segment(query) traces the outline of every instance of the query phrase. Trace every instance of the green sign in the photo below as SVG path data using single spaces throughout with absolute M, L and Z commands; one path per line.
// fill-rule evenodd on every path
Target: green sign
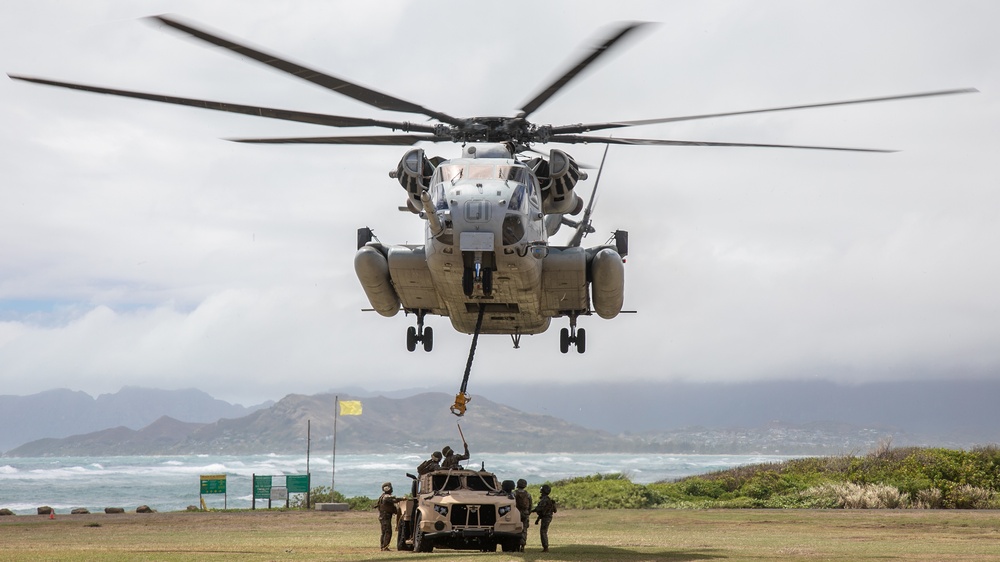
M 267 498 L 270 496 L 270 492 L 272 485 L 272 476 L 267 475 L 267 476 L 258 475 L 254 477 L 254 497 L 259 498 Z
M 307 493 L 309 490 L 309 474 L 304 475 L 290 475 L 286 476 L 286 484 L 288 493 Z
M 200 494 L 226 494 L 226 474 L 221 474 L 219 475 L 201 475 L 200 480 Z

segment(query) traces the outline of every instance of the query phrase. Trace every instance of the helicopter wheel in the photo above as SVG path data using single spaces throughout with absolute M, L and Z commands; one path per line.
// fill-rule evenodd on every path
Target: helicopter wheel
M 560 349 L 561 353 L 565 354 L 568 352 L 570 343 L 569 330 L 566 328 L 562 328 L 560 332 Z
M 416 328 L 412 326 L 407 329 L 406 342 L 407 351 L 412 352 L 416 349 L 417 339 Z
M 576 347 L 578 353 L 583 354 L 586 349 L 586 334 L 585 329 L 581 328 L 577 330 L 577 334 L 575 339 L 575 343 Z
M 472 295 L 474 288 L 474 284 L 473 273 L 472 269 L 467 267 L 463 272 L 462 285 L 464 294 L 468 297 Z
M 482 272 L 482 287 L 484 296 L 489 296 L 492 294 L 493 282 L 493 271 L 489 268 L 485 268 Z
M 424 351 L 428 352 L 432 351 L 433 347 L 433 330 L 430 326 L 424 329 L 423 334 L 421 338 L 423 346 Z

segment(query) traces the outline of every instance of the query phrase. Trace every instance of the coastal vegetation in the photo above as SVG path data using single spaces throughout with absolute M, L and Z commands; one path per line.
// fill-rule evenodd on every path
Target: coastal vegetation
M 727 508 L 922 509 L 1000 509 L 1000 447 L 993 446 L 964 450 L 937 448 L 894 448 L 885 443 L 867 454 L 804 458 L 744 466 L 668 482 L 641 484 L 632 482 L 628 474 L 600 474 L 548 482 L 553 487 L 553 496 L 561 507 L 571 509 Z M 368 510 L 375 501 L 367 497 L 346 498 L 338 492 L 330 493 L 329 487 L 318 487 L 311 492 L 311 503 L 335 502 L 348 503 L 352 510 Z M 293 505 L 304 507 L 305 497 L 298 497 Z M 544 482 L 532 482 L 533 487 Z
M 575 509 L 612 508 L 846 508 L 850 509 L 899 508 L 1000 509 L 1000 447 L 994 446 L 976 448 L 968 451 L 938 448 L 893 448 L 885 444 L 865 455 L 850 455 L 794 459 L 781 462 L 750 465 L 682 479 L 674 482 L 660 482 L 644 485 L 631 482 L 627 474 L 597 475 L 552 482 L 553 494 L 562 506 Z

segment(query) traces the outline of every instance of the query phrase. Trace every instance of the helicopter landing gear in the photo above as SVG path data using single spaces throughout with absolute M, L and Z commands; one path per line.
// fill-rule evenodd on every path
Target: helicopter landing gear
M 493 271 L 492 267 L 483 263 L 483 257 L 482 252 L 477 251 L 474 256 L 472 266 L 464 268 L 462 281 L 463 291 L 467 297 L 471 297 L 476 289 L 479 288 L 484 296 L 488 297 L 492 295 L 493 283 Z
M 433 348 L 433 329 L 430 327 L 424 327 L 424 317 L 427 311 L 421 310 L 416 310 L 417 320 L 417 326 L 407 328 L 406 345 L 408 351 L 413 352 L 416 348 L 417 344 L 421 342 L 425 352 L 430 352 Z
M 584 328 L 577 329 L 576 324 L 578 313 L 570 313 L 570 328 L 562 328 L 560 332 L 560 350 L 563 354 L 567 353 L 571 344 L 575 346 L 578 353 L 583 354 L 586 350 L 586 332 Z

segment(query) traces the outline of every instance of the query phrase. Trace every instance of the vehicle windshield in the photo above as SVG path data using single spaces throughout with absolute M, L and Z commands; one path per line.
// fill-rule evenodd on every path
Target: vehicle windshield
M 497 491 L 495 479 L 491 476 L 478 475 L 478 476 L 470 475 L 466 477 L 467 488 L 474 491 Z
M 432 476 L 432 489 L 436 491 L 447 491 L 456 490 L 461 488 L 461 478 L 457 476 L 446 474 L 441 474 Z

